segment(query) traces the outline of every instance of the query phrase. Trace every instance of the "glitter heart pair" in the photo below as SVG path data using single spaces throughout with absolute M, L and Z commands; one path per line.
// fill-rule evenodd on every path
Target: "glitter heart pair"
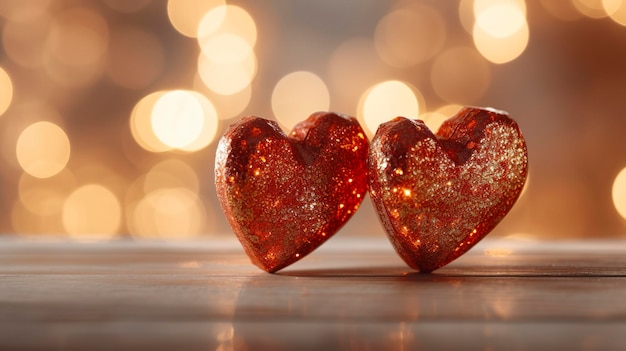
M 330 113 L 316 113 L 294 127 L 289 136 L 285 135 L 275 122 L 256 117 L 246 117 L 231 125 L 220 140 L 217 150 L 215 173 L 218 199 L 231 226 L 253 263 L 267 272 L 275 272 L 297 261 L 317 248 L 340 229 L 356 211 L 369 190 L 379 217 L 396 251 L 409 266 L 422 272 L 430 272 L 449 263 L 467 251 L 492 230 L 509 211 L 519 196 L 527 177 L 527 151 L 525 142 L 517 125 L 504 111 L 465 107 L 444 123 L 435 136 L 422 121 L 399 117 L 380 125 L 370 145 L 356 118 Z

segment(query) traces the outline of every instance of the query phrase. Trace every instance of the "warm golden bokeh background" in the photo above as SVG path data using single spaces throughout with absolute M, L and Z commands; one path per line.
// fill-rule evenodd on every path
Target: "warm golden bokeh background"
M 100 0 L 0 0 L 0 188 L 0 231 L 6 235 L 93 240 L 129 237 L 170 240 L 231 235 L 217 202 L 213 182 L 213 166 L 216 143 L 228 124 L 242 116 L 253 114 L 276 119 L 287 129 L 317 110 L 331 110 L 357 116 L 371 137 L 379 123 L 398 115 L 423 119 L 434 129 L 462 105 L 490 106 L 509 111 L 520 125 L 529 145 L 530 179 L 518 204 L 492 235 L 532 238 L 623 237 L 626 233 L 626 115 L 626 0 L 521 0 L 401 1 L 352 0 L 346 1 Z M 384 235 L 368 199 L 340 235 Z

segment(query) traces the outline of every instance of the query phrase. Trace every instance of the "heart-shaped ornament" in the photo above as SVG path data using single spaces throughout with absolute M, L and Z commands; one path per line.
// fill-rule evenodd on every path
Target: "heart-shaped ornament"
M 252 262 L 267 272 L 275 272 L 301 259 L 323 243 L 340 229 L 357 210 L 368 190 L 367 159 L 369 144 L 364 132 L 355 118 L 331 113 L 318 112 L 298 124 L 287 137 L 275 122 L 257 117 L 246 117 L 230 126 L 221 139 L 217 148 L 215 170 L 217 194 L 222 208 L 232 228 Z
M 398 117 L 380 126 L 371 142 L 369 160 L 370 194 L 382 223 L 394 247 L 401 257 L 409 266 L 422 272 L 431 272 L 449 263 L 463 254 L 490 232 L 510 210 L 519 196 L 525 183 L 528 171 L 527 150 L 525 142 L 516 122 L 505 112 L 488 109 L 465 107 L 443 124 L 435 136 L 422 121 Z

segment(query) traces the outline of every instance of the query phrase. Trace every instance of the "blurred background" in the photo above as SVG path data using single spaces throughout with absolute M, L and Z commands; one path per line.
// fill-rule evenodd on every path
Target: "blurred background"
M 529 239 L 626 237 L 626 211 L 626 0 L 517 0 L 405 1 L 347 0 L 341 1 L 107 0 L 0 0 L 0 232 L 7 236 L 93 240 L 136 238 L 171 240 L 233 236 L 217 202 L 214 186 L 214 155 L 217 142 L 227 126 L 245 114 L 275 119 L 287 130 L 314 111 L 331 110 L 358 117 L 371 138 L 378 124 L 399 115 L 423 119 L 433 129 L 464 105 L 489 106 L 508 111 L 519 124 L 529 145 L 530 175 L 521 199 L 492 235 Z M 385 236 L 368 199 L 338 236 Z

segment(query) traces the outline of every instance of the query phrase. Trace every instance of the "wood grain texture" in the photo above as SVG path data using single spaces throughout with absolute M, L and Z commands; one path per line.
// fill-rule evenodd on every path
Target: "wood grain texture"
M 0 240 L 0 350 L 90 350 L 107 349 L 194 350 L 369 350 L 454 349 L 499 350 L 624 350 L 626 344 L 626 242 L 522 242 L 487 239 L 458 260 L 432 274 L 419 274 L 406 267 L 384 239 L 336 239 L 278 274 L 268 274 L 253 266 L 235 241 L 214 241 L 179 243 L 122 242 L 87 244 L 62 242 L 48 243 Z

